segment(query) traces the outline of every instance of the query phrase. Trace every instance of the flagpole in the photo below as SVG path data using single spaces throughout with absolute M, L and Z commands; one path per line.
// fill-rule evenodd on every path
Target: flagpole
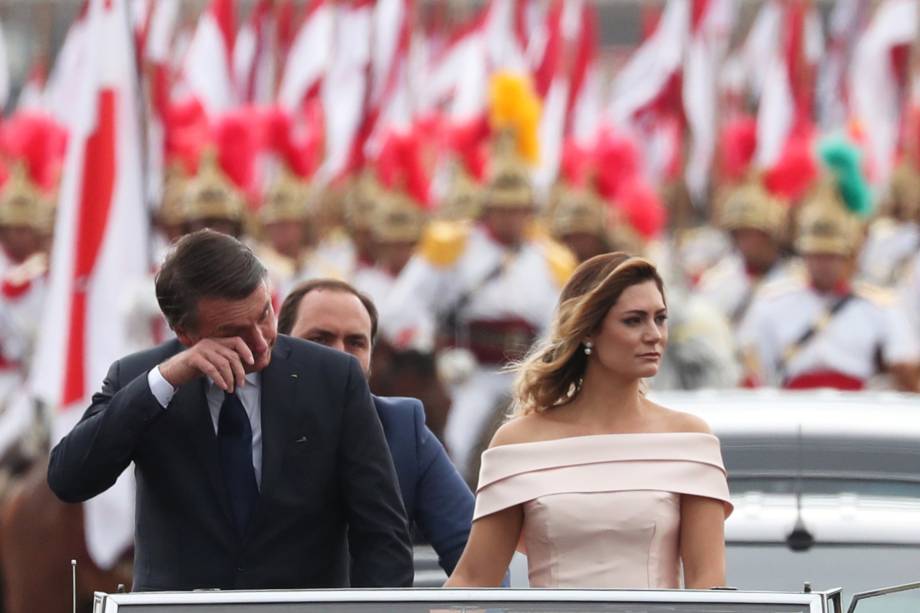
M 152 231 L 155 203 L 151 201 L 149 189 L 149 168 L 150 160 L 149 147 L 150 139 L 149 130 L 150 124 L 148 94 L 143 73 L 145 58 L 141 56 L 137 47 L 137 41 L 133 31 L 134 17 L 132 13 L 132 3 L 125 1 L 125 25 L 127 29 L 131 55 L 134 59 L 134 69 L 133 73 L 137 95 L 135 101 L 138 122 L 137 133 L 140 140 L 140 180 L 143 187 L 144 209 L 150 221 L 146 241 L 146 259 L 149 268 L 154 265 L 153 233 Z

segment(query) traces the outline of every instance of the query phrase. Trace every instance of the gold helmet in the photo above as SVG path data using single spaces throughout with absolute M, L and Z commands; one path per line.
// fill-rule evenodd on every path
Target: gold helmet
M 351 183 L 345 195 L 343 204 L 345 225 L 350 229 L 370 231 L 375 214 L 381 200 L 383 191 L 380 184 L 370 171 L 364 171 L 358 178 Z
M 308 204 L 311 193 L 310 184 L 284 169 L 272 184 L 265 196 L 263 204 L 259 211 L 259 221 L 263 225 L 286 221 L 303 222 L 309 218 Z
M 2 127 L 2 153 L 9 166 L 10 173 L 0 190 L 0 225 L 27 227 L 42 233 L 50 233 L 53 229 L 56 197 L 55 193 L 66 148 L 66 130 L 55 121 L 42 113 L 23 111 L 8 118 Z
M 212 148 L 207 148 L 204 153 L 197 175 L 188 181 L 182 197 L 181 218 L 187 222 L 208 219 L 219 219 L 235 222 L 242 222 L 245 214 L 245 203 L 242 194 L 224 172 L 219 168 L 216 151 Z
M 392 131 L 385 136 L 374 164 L 378 190 L 375 209 L 372 215 L 372 236 L 379 243 L 415 243 L 420 239 L 425 221 L 430 191 L 430 179 L 424 163 L 423 144 L 416 129 L 405 132 Z
M 438 216 L 445 220 L 462 221 L 474 219 L 479 216 L 482 204 L 483 189 L 475 179 L 463 168 L 458 165 L 454 173 L 447 193 L 443 199 L 438 210 Z
M 391 194 L 376 207 L 373 216 L 371 229 L 374 240 L 382 244 L 403 243 L 417 243 L 421 237 L 425 223 L 425 216 L 421 209 L 407 197 L 399 194 Z
M 840 203 L 833 183 L 826 181 L 820 184 L 815 194 L 806 201 L 798 217 L 798 230 L 794 248 L 801 254 L 830 254 L 848 256 L 854 255 L 859 249 L 863 238 L 865 227 L 864 222 Z
M 482 205 L 483 209 L 492 208 L 515 209 L 519 208 L 528 209 L 534 208 L 534 192 L 530 177 L 529 169 L 516 160 L 499 161 L 497 165 L 493 159 L 495 167 L 487 184 L 484 191 Z
M 829 139 L 821 146 L 821 157 L 827 171 L 825 176 L 805 201 L 799 214 L 795 248 L 801 254 L 835 254 L 849 257 L 858 253 L 865 233 L 865 222 L 872 209 L 871 195 L 861 169 L 861 156 L 857 148 L 847 141 L 839 139 Z
M 44 194 L 29 178 L 26 168 L 21 162 L 16 162 L 12 173 L 0 191 L 0 226 L 13 226 L 28 227 L 43 233 L 49 232 L 53 229 L 54 207 L 52 199 Z
M 598 196 L 588 189 L 559 186 L 554 190 L 553 201 L 549 221 L 550 232 L 556 239 L 566 235 L 580 233 L 597 235 L 606 239 L 608 222 L 607 215 L 607 209 L 604 203 Z
M 730 189 L 719 207 L 719 223 L 722 228 L 728 231 L 747 229 L 761 230 L 771 237 L 777 240 L 781 239 L 787 223 L 787 208 L 780 199 L 775 197 L 767 190 L 759 179 L 751 177 L 740 186 Z
M 490 86 L 490 123 L 493 133 L 490 168 L 483 200 L 483 208 L 533 208 L 535 204 L 533 187 L 530 176 L 532 167 L 539 159 L 538 129 L 540 113 L 540 103 L 528 78 L 508 73 L 499 73 L 493 77 Z
M 902 160 L 894 170 L 890 182 L 889 203 L 894 210 L 888 211 L 895 214 L 899 219 L 920 221 L 920 174 L 915 163 L 909 157 Z

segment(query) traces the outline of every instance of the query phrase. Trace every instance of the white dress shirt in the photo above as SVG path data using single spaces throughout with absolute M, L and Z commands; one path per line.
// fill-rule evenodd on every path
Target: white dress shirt
M 260 394 L 260 378 L 259 373 L 250 373 L 245 376 L 246 385 L 237 389 L 236 393 L 242 404 L 250 421 L 252 432 L 252 458 L 257 484 L 261 489 L 262 444 Z M 163 408 L 167 408 L 176 390 L 162 375 L 158 368 L 152 368 L 148 374 L 148 382 L 151 392 Z M 206 394 L 209 410 L 215 434 L 217 434 L 219 415 L 226 393 L 208 378 Z

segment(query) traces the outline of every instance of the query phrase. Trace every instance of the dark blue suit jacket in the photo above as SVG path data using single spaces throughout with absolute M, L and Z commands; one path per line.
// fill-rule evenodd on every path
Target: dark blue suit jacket
M 241 536 L 234 524 L 229 496 L 220 468 L 218 443 L 208 409 L 204 377 L 180 386 L 165 410 L 149 390 L 148 371 L 184 349 L 176 340 L 116 361 L 79 424 L 51 450 L 48 474 L 50 488 L 65 502 L 82 502 L 106 490 L 132 461 L 137 485 L 134 590 L 279 589 L 411 586 L 413 579 L 410 534 L 385 436 L 375 413 L 364 375 L 353 356 L 298 339 L 278 335 L 269 365 L 261 372 L 262 480 L 259 500 L 246 533 Z
M 383 427 L 385 436 L 392 455 L 405 508 L 410 523 L 414 522 L 438 554 L 440 565 L 449 576 L 457 563 L 468 539 L 474 508 L 474 497 L 448 457 L 443 446 L 425 424 L 423 404 L 415 398 L 386 397 L 372 396 Z

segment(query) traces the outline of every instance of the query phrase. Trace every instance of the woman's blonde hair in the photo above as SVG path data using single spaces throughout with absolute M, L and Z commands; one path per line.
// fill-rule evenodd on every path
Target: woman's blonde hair
M 583 341 L 598 330 L 611 307 L 615 305 L 623 291 L 628 287 L 650 281 L 654 282 L 664 298 L 663 282 L 655 267 L 647 260 L 620 252 L 614 252 L 593 257 L 580 265 L 562 290 L 554 319 L 547 338 L 535 346 L 521 362 L 510 368 L 516 373 L 511 410 L 514 416 L 542 411 L 568 403 L 578 394 L 587 365 L 587 357 L 583 349 Z

